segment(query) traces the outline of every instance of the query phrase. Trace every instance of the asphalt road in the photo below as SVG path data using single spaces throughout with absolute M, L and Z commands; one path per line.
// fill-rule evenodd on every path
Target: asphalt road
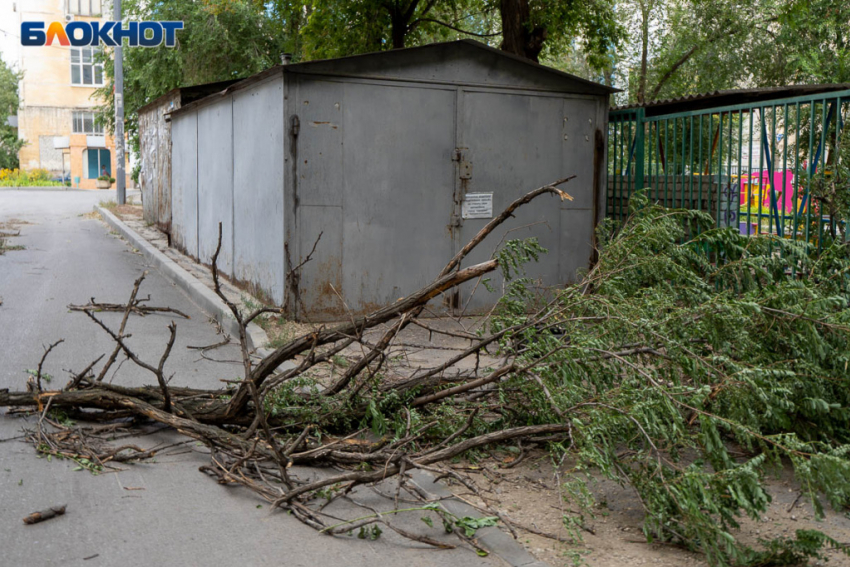
M 251 494 L 239 488 L 221 486 L 198 471 L 199 466 L 208 462 L 204 449 L 191 442 L 182 453 L 158 458 L 157 462 L 125 466 L 125 471 L 94 476 L 85 471 L 74 471 L 75 463 L 37 458 L 33 448 L 15 437 L 34 422 L 0 409 L 0 565 L 43 566 L 275 565 L 298 566 L 428 566 L 505 565 L 495 557 L 481 559 L 468 549 L 437 551 L 388 533 L 375 541 L 322 536 L 285 514 L 272 512 Z M 79 370 L 112 347 L 110 339 L 81 313 L 68 311 L 67 305 L 85 303 L 92 297 L 105 302 L 126 302 L 134 281 L 144 270 L 150 270 L 140 295 L 151 295 L 150 305 L 169 305 L 192 316 L 188 321 L 167 314 L 131 318 L 129 343 L 144 360 L 158 360 L 168 337 L 166 327 L 172 319 L 178 324 L 178 338 L 165 370 L 174 373 L 173 384 L 211 388 L 238 376 L 239 364 L 205 361 L 186 345 L 209 345 L 221 341 L 204 314 L 101 222 L 83 215 L 112 192 L 0 190 L 0 223 L 17 220 L 22 234 L 9 243 L 26 246 L 24 250 L 10 251 L 0 257 L 0 388 L 24 390 L 28 369 L 35 369 L 46 345 L 64 338 L 48 359 L 44 370 L 54 376 L 52 384 L 65 384 L 69 370 Z M 153 376 L 127 362 L 113 379 L 118 384 L 135 385 L 151 383 Z M 67 515 L 27 527 L 20 520 L 33 511 L 67 503 Z M 428 529 L 416 513 L 399 524 L 437 538 L 441 529 Z M 146 445 L 186 440 L 164 431 L 139 440 Z M 227 347 L 209 353 L 220 360 L 237 360 L 237 348 Z M 350 517 L 364 515 L 361 509 L 340 507 L 336 513 Z M 362 491 L 359 497 L 387 509 L 371 491 Z M 103 313 L 103 319 L 116 325 L 121 315 Z

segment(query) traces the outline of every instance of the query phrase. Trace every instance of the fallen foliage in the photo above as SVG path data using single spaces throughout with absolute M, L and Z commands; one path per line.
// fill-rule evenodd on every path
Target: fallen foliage
M 85 305 L 82 310 L 115 341 L 115 349 L 96 377 L 97 359 L 60 390 L 46 391 L 37 376 L 23 393 L 0 390 L 0 405 L 35 407 L 44 417 L 51 407 L 100 421 L 130 417 L 163 423 L 209 446 L 211 462 L 200 470 L 224 484 L 239 484 L 329 536 L 359 530 L 364 537 L 379 537 L 381 525 L 436 548 L 446 544 L 399 529 L 384 512 L 342 522 L 322 512 L 327 502 L 348 497 L 354 487 L 395 477 L 405 486 L 408 473 L 417 468 L 452 478 L 476 491 L 473 481 L 440 464 L 495 444 L 517 444 L 520 455 L 532 444 L 548 446 L 556 463 L 569 457 L 578 464 L 564 477 L 563 496 L 575 511 L 563 520 L 578 533 L 594 506 L 583 471 L 593 470 L 634 488 L 645 510 L 644 536 L 703 551 L 712 564 L 774 565 L 819 556 L 824 545 L 841 545 L 820 532 L 800 532 L 793 540 L 772 540 L 756 551 L 736 543 L 734 531 L 742 514 L 757 518 L 770 501 L 761 483 L 772 467 L 789 461 L 818 513 L 823 501 L 842 508 L 850 496 L 850 398 L 850 310 L 847 295 L 850 266 L 846 244 L 837 241 L 816 256 L 807 244 L 768 237 L 746 238 L 731 230 L 714 228 L 703 212 L 663 209 L 638 196 L 632 199 L 633 213 L 622 226 L 602 226 L 598 262 L 576 283 L 554 291 L 544 300 L 532 293 L 522 266 L 545 252 L 534 240 L 508 242 L 488 261 L 466 267 L 464 258 L 517 208 L 542 194 L 569 197 L 554 186 L 567 180 L 529 192 L 498 216 L 452 259 L 430 285 L 387 307 L 331 328 L 322 327 L 288 341 L 256 364 L 246 344 L 246 325 L 278 308 L 242 313 L 217 289 L 239 323 L 243 378 L 225 389 L 207 390 L 170 386 L 164 369 L 177 331 L 172 322 L 163 355 L 157 362 L 142 361 L 122 340 L 142 280 L 136 282 L 118 332 L 108 327 Z M 470 346 L 441 364 L 399 376 L 388 370 L 387 353 L 401 330 L 412 322 L 435 333 L 443 332 L 416 320 L 430 300 L 466 281 L 482 278 L 498 269 L 507 281 L 506 293 L 480 333 L 466 337 Z M 111 459 L 151 456 L 131 446 L 111 450 L 86 440 L 85 430 L 45 434 L 40 423 L 32 440 L 54 452 L 80 454 L 100 467 Z M 156 385 L 131 388 L 111 385 L 101 379 L 120 354 L 154 375 Z M 425 502 L 409 510 L 434 509 L 447 529 L 474 545 L 475 524 L 454 518 L 438 506 Z M 330 382 L 317 380 L 309 370 L 326 365 L 352 344 L 363 347 Z M 292 473 L 292 465 L 333 465 L 337 472 L 308 482 Z M 382 324 L 379 340 L 366 341 L 365 332 Z M 478 363 L 483 353 L 499 362 L 485 367 Z M 477 360 L 470 370 L 456 366 L 463 360 Z

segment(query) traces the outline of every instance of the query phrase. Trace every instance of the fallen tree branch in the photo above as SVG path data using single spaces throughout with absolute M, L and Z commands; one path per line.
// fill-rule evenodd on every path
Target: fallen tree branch
M 47 347 L 40 360 L 37 368 L 36 377 L 36 392 L 42 392 L 42 386 L 41 382 L 42 378 L 42 372 L 44 363 L 50 353 L 55 347 L 64 342 L 64 339 L 60 339 Z
M 489 356 L 487 348 L 534 324 L 537 318 L 488 334 L 442 332 L 415 320 L 430 301 L 468 281 L 475 280 L 501 267 L 495 258 L 466 267 L 460 265 L 470 252 L 521 206 L 542 194 L 571 198 L 554 186 L 569 179 L 537 189 L 512 203 L 460 250 L 431 283 L 395 303 L 333 327 L 319 327 L 285 343 L 255 364 L 250 357 L 246 326 L 262 314 L 281 312 L 277 307 L 263 307 L 244 314 L 222 291 L 217 264 L 222 245 L 221 232 L 211 265 L 215 292 L 230 309 L 238 325 L 244 375 L 224 389 L 200 389 L 171 386 L 164 371 L 175 344 L 177 326 L 171 321 L 166 346 L 156 363 L 148 363 L 128 346 L 129 315 L 177 310 L 150 308 L 137 299 L 144 274 L 135 281 L 127 304 L 91 303 L 70 308 L 84 313 L 114 341 L 114 349 L 95 379 L 93 372 L 101 357 L 76 374 L 63 390 L 42 391 L 39 378 L 47 350 L 37 373 L 38 388 L 24 393 L 0 389 L 0 405 L 39 408 L 39 435 L 30 438 L 40 452 L 99 465 L 151 458 L 160 448 L 144 450 L 132 444 L 110 446 L 93 429 L 64 427 L 47 417 L 50 411 L 64 411 L 78 419 L 99 421 L 133 416 L 135 424 L 144 418 L 171 428 L 211 448 L 210 464 L 200 468 L 223 484 L 242 484 L 276 507 L 285 508 L 306 524 L 332 534 L 339 528 L 379 523 L 412 540 L 439 547 L 452 546 L 392 525 L 384 513 L 327 528 L 325 514 L 310 505 L 320 494 L 332 493 L 328 500 L 348 496 L 353 488 L 401 475 L 396 495 L 398 500 L 406 469 L 428 466 L 485 445 L 568 431 L 567 424 L 548 424 L 509 428 L 476 434 L 470 432 L 481 423 L 482 413 L 478 406 L 464 413 L 464 421 L 452 434 L 437 435 L 440 419 L 421 419 L 434 407 L 450 403 L 467 403 L 466 394 L 487 395 L 480 387 L 499 383 L 522 368 L 508 358 L 482 376 L 478 375 L 482 354 Z M 434 368 L 420 368 L 390 381 L 385 374 L 399 334 L 411 323 L 445 336 L 467 340 L 470 344 Z M 376 441 L 364 439 L 362 423 L 372 418 L 383 398 L 401 400 L 405 426 L 397 439 L 385 434 Z M 155 386 L 127 387 L 103 381 L 120 354 L 157 377 Z M 333 465 L 341 471 L 309 482 L 295 476 L 289 466 Z M 124 315 L 116 331 L 95 315 L 96 311 L 121 311 Z M 345 370 L 320 385 L 311 375 L 324 365 Z M 377 340 L 366 339 L 366 332 L 387 323 Z M 474 358 L 474 370 L 460 370 L 456 365 Z M 296 367 L 281 372 L 279 366 L 298 357 Z M 202 351 L 227 344 L 227 340 L 216 345 L 195 348 Z M 460 532 L 460 537 L 475 547 L 475 542 Z M 359 355 L 350 354 L 350 347 L 359 347 Z M 312 252 L 296 268 L 310 260 Z M 56 431 L 46 431 L 48 422 Z
M 41 511 L 35 512 L 27 516 L 23 520 L 24 524 L 30 525 L 42 522 L 65 514 L 66 510 L 66 505 L 52 507 Z
M 138 300 L 133 303 L 126 304 L 104 303 L 96 302 L 93 297 L 88 304 L 82 305 L 68 305 L 68 309 L 74 311 L 116 312 L 124 312 L 128 310 L 133 313 L 143 316 L 154 313 L 172 313 L 186 319 L 191 319 L 190 316 L 179 310 L 169 307 L 162 307 L 141 305 L 141 302 L 151 299 L 149 298 Z

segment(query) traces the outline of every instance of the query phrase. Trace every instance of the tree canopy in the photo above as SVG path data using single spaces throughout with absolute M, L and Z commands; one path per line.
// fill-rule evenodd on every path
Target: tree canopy
M 164 0 L 154 3 L 137 0 L 125 0 L 125 18 L 185 21 L 177 49 L 125 49 L 125 93 L 128 112 L 177 87 L 248 76 L 278 63 L 282 52 L 292 53 L 294 61 L 336 57 L 470 37 L 527 58 L 623 89 L 618 102 L 635 102 L 727 88 L 850 81 L 850 4 L 837 0 L 589 0 L 311 0 Z M 99 92 L 106 104 L 102 117 L 105 124 L 112 125 L 111 81 Z M 133 118 L 128 115 L 128 131 L 135 133 Z M 111 78 L 111 63 L 106 56 L 107 75 Z
M 178 47 L 123 49 L 126 129 L 133 149 L 138 152 L 138 130 L 136 110 L 169 91 L 175 88 L 250 76 L 279 62 L 280 53 L 285 49 L 286 39 L 281 20 L 259 0 L 164 0 L 153 3 L 142 0 L 123 0 L 124 19 L 140 20 L 183 20 L 184 28 L 178 35 Z M 103 53 L 102 58 L 107 79 L 106 84 L 95 93 L 104 104 L 100 107 L 99 120 L 111 129 L 114 125 L 114 68 L 110 53 Z
M 18 139 L 16 130 L 7 124 L 8 118 L 16 114 L 19 103 L 18 90 L 18 83 L 23 75 L 9 67 L 0 57 L 0 169 L 12 169 L 18 167 L 18 158 L 17 153 L 24 143 Z
M 618 15 L 627 31 L 627 39 L 621 45 L 615 58 L 617 87 L 627 87 L 628 100 L 632 102 L 726 89 L 808 83 L 838 83 L 850 81 L 850 5 L 839 0 L 677 0 L 626 0 L 618 3 Z
M 123 8 L 126 20 L 184 20 L 184 30 L 178 34 L 178 48 L 124 49 L 125 105 L 128 111 L 127 130 L 133 138 L 137 129 L 131 112 L 174 88 L 249 76 L 280 62 L 280 53 L 291 53 L 295 61 L 336 57 L 471 37 L 524 57 L 564 67 L 558 60 L 564 54 L 591 62 L 583 67 L 595 71 L 606 65 L 622 36 L 622 28 L 614 17 L 614 0 L 548 2 L 540 0 L 164 0 L 153 3 L 142 0 L 125 0 Z M 107 52 L 104 61 L 108 82 L 98 93 L 104 104 L 100 119 L 111 128 L 113 121 L 113 66 Z

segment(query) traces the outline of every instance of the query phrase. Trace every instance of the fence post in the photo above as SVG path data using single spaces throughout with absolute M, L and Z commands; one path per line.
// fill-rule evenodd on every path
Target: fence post
M 635 118 L 635 176 L 635 190 L 642 190 L 644 187 L 645 159 L 645 108 L 637 108 Z

